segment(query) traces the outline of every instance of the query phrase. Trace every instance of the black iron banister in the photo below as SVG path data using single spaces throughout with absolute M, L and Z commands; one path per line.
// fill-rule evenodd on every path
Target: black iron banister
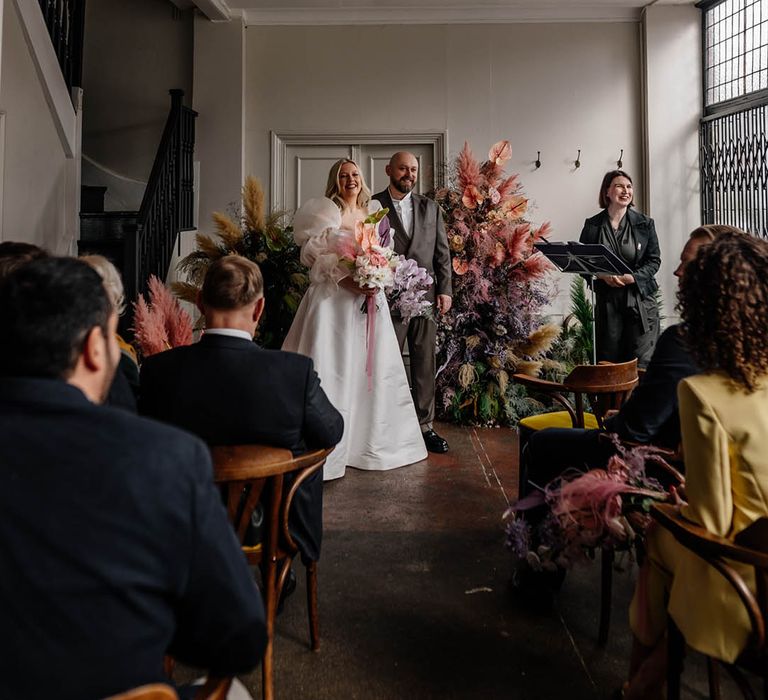
M 69 89 L 82 84 L 82 65 L 83 43 L 85 11 L 85 0 L 38 0 L 65 81 Z
M 179 232 L 193 228 L 194 178 L 193 167 L 196 112 L 182 105 L 183 90 L 170 90 L 172 104 L 138 215 L 136 237 L 136 288 L 140 293 L 146 289 L 149 276 L 153 274 L 164 281 L 172 256 L 174 243 Z

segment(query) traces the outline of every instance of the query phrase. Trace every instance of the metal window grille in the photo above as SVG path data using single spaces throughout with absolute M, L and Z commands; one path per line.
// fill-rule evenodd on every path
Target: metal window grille
M 757 91 L 768 89 L 768 0 L 722 0 L 704 11 L 704 95 L 705 107 L 736 99 Z
M 702 221 L 706 223 L 730 224 L 768 239 L 768 139 L 766 135 L 768 124 L 768 105 L 760 105 L 751 108 L 727 114 L 713 115 L 702 120 L 700 130 L 700 150 Z

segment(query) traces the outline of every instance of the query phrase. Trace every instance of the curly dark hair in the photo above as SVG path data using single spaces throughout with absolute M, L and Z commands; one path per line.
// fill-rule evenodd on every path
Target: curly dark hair
M 684 335 L 697 364 L 703 371 L 722 370 L 738 385 L 750 393 L 755 390 L 759 382 L 768 372 L 768 242 L 742 232 L 724 232 L 711 243 L 700 248 L 695 258 L 686 267 L 678 292 L 678 307 L 682 318 Z

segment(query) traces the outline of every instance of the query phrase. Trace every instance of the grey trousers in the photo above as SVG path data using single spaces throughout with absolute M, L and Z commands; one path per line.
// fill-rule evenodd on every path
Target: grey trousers
M 401 352 L 405 350 L 406 340 L 409 348 L 411 383 L 411 390 L 418 420 L 423 431 L 431 427 L 435 410 L 436 333 L 436 325 L 434 321 L 421 317 L 412 319 L 407 325 L 402 323 L 401 318 L 393 316 L 393 323 Z

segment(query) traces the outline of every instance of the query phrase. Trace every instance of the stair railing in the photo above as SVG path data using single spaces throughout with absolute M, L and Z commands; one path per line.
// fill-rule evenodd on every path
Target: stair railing
M 65 81 L 69 90 L 82 85 L 82 65 L 85 7 L 85 0 L 38 0 Z
M 182 105 L 183 90 L 174 89 L 169 91 L 171 96 L 171 108 L 142 202 L 137 221 L 135 256 L 126 266 L 124 273 L 126 277 L 133 277 L 137 293 L 146 291 L 149 276 L 153 274 L 164 281 L 167 275 L 176 239 L 180 232 L 194 228 L 194 153 L 196 112 Z M 132 261 L 135 266 L 135 273 L 128 269 Z

